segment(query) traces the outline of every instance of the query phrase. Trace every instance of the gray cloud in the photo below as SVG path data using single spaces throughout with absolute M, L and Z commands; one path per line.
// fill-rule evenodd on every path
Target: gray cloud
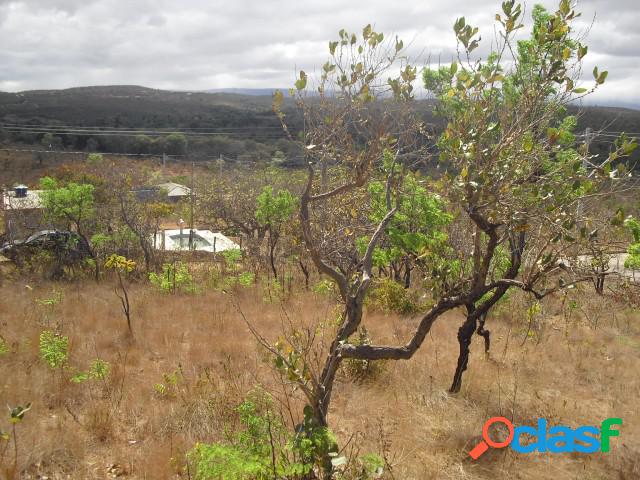
M 227 87 L 279 87 L 291 85 L 296 69 L 312 71 L 325 61 L 328 42 L 341 27 L 357 32 L 369 21 L 380 31 L 398 35 L 410 44 L 410 52 L 424 64 L 427 60 L 449 62 L 455 51 L 455 41 L 451 26 L 456 17 L 464 15 L 470 23 L 479 26 L 483 37 L 481 56 L 489 51 L 493 37 L 493 16 L 500 8 L 500 0 L 468 0 L 444 2 L 369 0 L 280 1 L 158 0 L 0 0 L 0 90 L 11 91 L 46 88 L 59 88 L 95 84 L 138 84 L 152 87 L 178 89 L 201 89 Z M 610 81 L 593 96 L 598 102 L 619 101 L 640 103 L 640 55 L 636 48 L 640 41 L 636 26 L 640 17 L 635 1 L 582 0 L 577 8 L 584 13 L 577 27 L 586 31 L 596 17 L 587 39 L 590 49 L 584 72 L 591 72 L 594 62 L 610 72 Z M 543 0 L 545 6 L 554 9 L 556 2 Z

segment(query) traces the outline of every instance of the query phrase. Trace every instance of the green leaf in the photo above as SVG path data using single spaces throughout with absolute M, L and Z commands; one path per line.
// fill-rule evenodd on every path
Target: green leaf
M 608 71 L 604 71 L 600 73 L 600 74 L 597 78 L 596 82 L 600 85 L 604 83 L 608 75 Z
M 300 73 L 300 78 L 295 82 L 295 86 L 298 91 L 302 90 L 306 87 L 307 83 L 307 76 L 305 72 L 301 70 Z
M 588 51 L 588 47 L 586 46 L 582 46 L 581 44 L 578 49 L 578 60 L 580 60 L 586 55 Z
M 532 151 L 533 149 L 533 139 L 531 135 L 526 135 L 523 141 L 523 147 L 524 151 L 528 153 Z

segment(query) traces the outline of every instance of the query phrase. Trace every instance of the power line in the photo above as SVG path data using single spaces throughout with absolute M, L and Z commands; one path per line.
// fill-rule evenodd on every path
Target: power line
M 147 130 L 170 133 L 174 132 L 197 131 L 209 131 L 214 132 L 235 131 L 274 130 L 282 130 L 282 125 L 262 125 L 239 127 L 147 127 L 122 127 L 73 125 L 45 124 L 0 122 L 0 128 L 8 127 L 46 129 L 59 130 L 94 130 L 123 131 L 136 131 Z
M 265 139 L 274 139 L 287 138 L 285 132 L 258 132 L 254 133 L 248 132 L 194 132 L 172 131 L 132 130 L 128 131 L 116 130 L 70 130 L 72 129 L 62 130 L 41 129 L 29 128 L 5 127 L 0 126 L 0 129 L 10 133 L 43 134 L 48 133 L 58 135 L 99 137 L 103 136 L 118 137 L 136 137 L 140 136 L 157 137 L 165 137 L 174 134 L 180 134 L 186 137 L 197 137 L 201 138 L 212 137 L 240 137 L 244 139 L 250 139 L 254 138 Z
M 187 136 L 228 136 L 230 135 L 261 136 L 285 135 L 284 131 L 255 132 L 247 131 L 200 132 L 184 131 L 177 130 L 173 131 L 161 131 L 152 129 L 140 130 L 119 130 L 111 129 L 107 130 L 73 129 L 69 128 L 63 129 L 54 129 L 43 127 L 18 127 L 4 126 L 0 125 L 0 129 L 8 132 L 23 133 L 49 133 L 62 135 L 64 134 L 109 135 L 131 136 L 134 135 L 160 136 L 167 136 L 173 134 L 181 134 Z
M 0 151 L 13 152 L 43 153 L 54 154 L 60 154 L 64 155 L 68 154 L 73 155 L 81 155 L 98 154 L 102 155 L 123 156 L 131 156 L 154 157 L 162 157 L 164 154 L 135 154 L 129 153 L 107 152 L 97 152 L 75 151 L 68 151 L 62 150 L 58 151 L 54 150 L 47 150 L 25 149 L 18 149 L 0 148 Z M 167 157 L 172 158 L 181 158 L 185 155 L 166 155 Z

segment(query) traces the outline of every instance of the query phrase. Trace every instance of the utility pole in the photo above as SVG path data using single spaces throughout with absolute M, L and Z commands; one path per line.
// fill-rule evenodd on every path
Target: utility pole
M 592 138 L 592 130 L 589 126 L 585 130 L 585 136 L 586 154 L 583 158 L 583 166 L 586 170 L 588 167 L 589 163 L 587 159 L 590 149 L 590 145 Z
M 194 250 L 194 163 L 195 163 L 192 159 L 191 166 L 191 177 L 190 200 L 190 225 L 189 246 L 189 250 Z

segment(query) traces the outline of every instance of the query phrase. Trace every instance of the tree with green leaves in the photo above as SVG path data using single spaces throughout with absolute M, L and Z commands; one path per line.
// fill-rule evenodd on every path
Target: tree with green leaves
M 594 67 L 591 86 L 578 85 L 580 65 L 588 50 L 575 36 L 572 24 L 578 15 L 567 0 L 561 0 L 557 11 L 551 13 L 538 6 L 533 11 L 534 23 L 530 39 L 514 42 L 514 36 L 523 26 L 521 5 L 506 0 L 496 18 L 502 41 L 485 61 L 471 59 L 479 41 L 478 30 L 459 18 L 454 27 L 461 55 L 449 66 L 424 70 L 425 87 L 438 98 L 437 112 L 448 120 L 447 127 L 438 142 L 440 158 L 452 167 L 443 180 L 443 193 L 448 203 L 463 213 L 458 221 L 468 224 L 471 242 L 457 246 L 455 259 L 461 263 L 458 280 L 447 287 L 419 328 L 419 336 L 426 332 L 442 312 L 458 306 L 466 307 L 467 317 L 458 334 L 460 353 L 451 391 L 456 393 L 461 387 L 462 375 L 468 364 L 469 348 L 474 330 L 485 334 L 484 323 L 487 312 L 513 287 L 522 289 L 539 299 L 577 282 L 593 280 L 592 272 L 581 268 L 578 262 L 568 260 L 588 244 L 592 217 L 578 205 L 589 196 L 606 194 L 604 189 L 625 173 L 622 165 L 612 170 L 612 162 L 634 150 L 636 144 L 623 136 L 617 141 L 614 151 L 605 159 L 593 157 L 575 136 L 576 118 L 566 114 L 567 105 L 598 88 L 607 79 L 607 72 Z M 509 257 L 506 263 L 497 260 L 504 253 Z
M 640 270 L 640 223 L 636 218 L 630 217 L 624 221 L 624 224 L 632 235 L 633 241 L 629 246 L 627 250 L 628 255 L 629 255 L 624 264 L 625 267 L 633 270 Z
M 187 138 L 184 134 L 180 133 L 172 133 L 167 136 L 165 140 L 165 145 L 166 153 L 170 155 L 186 155 L 187 151 L 188 143 Z
M 96 212 L 94 198 L 94 186 L 90 184 L 80 184 L 72 182 L 62 186 L 54 179 L 50 177 L 43 177 L 40 181 L 41 190 L 40 197 L 47 217 L 55 223 L 66 223 L 68 227 L 76 232 L 94 263 L 96 281 L 99 276 L 99 265 L 95 251 L 89 240 L 90 234 L 90 227 L 95 219 Z
M 306 396 L 315 426 L 325 427 L 335 379 L 351 336 L 357 331 L 363 319 L 365 298 L 371 283 L 374 253 L 398 209 L 396 195 L 409 159 L 415 157 L 424 138 L 418 116 L 411 109 L 413 83 L 417 76 L 417 68 L 407 63 L 401 39 L 388 39 L 368 25 L 359 36 L 341 29 L 338 40 L 329 44 L 330 58 L 323 67 L 317 87 L 317 95 L 307 96 L 308 76 L 302 71 L 291 92 L 304 117 L 305 128 L 301 150 L 305 152 L 307 164 L 307 177 L 298 206 L 298 216 L 303 242 L 309 256 L 320 272 L 334 282 L 344 308 L 338 327 L 326 353 L 326 362 L 316 370 L 310 364 L 311 353 L 295 342 L 295 336 L 270 348 L 277 356 L 276 366 L 292 380 Z M 379 178 L 383 185 L 382 202 L 377 212 L 369 212 L 369 184 Z M 282 109 L 283 95 L 277 93 L 274 98 L 274 109 L 283 123 L 286 132 L 290 132 Z M 386 84 L 380 82 L 387 74 L 391 76 Z
M 249 167 L 237 166 L 221 169 L 212 177 L 203 176 L 196 179 L 199 194 L 196 198 L 198 221 L 234 235 L 243 237 L 243 246 L 248 252 L 250 257 L 258 258 L 258 251 L 264 240 L 268 230 L 267 224 L 261 224 L 256 215 L 257 199 L 265 187 L 271 186 L 275 190 L 286 190 L 293 191 L 302 185 L 301 178 L 298 172 L 286 170 L 271 166 L 261 167 L 253 166 Z
M 445 211 L 444 204 L 440 196 L 430 191 L 425 178 L 414 172 L 407 172 L 402 181 L 402 194 L 398 196 L 397 211 L 389 223 L 385 231 L 385 236 L 373 253 L 373 265 L 383 270 L 388 267 L 394 280 L 402 282 L 405 288 L 411 287 L 411 275 L 417 263 L 424 264 L 427 260 L 432 261 L 446 248 L 448 237 L 443 228 L 451 222 L 453 216 Z M 371 206 L 370 220 L 378 224 L 384 217 L 386 213 L 385 184 L 381 181 L 372 181 L 368 187 Z M 360 240 L 359 248 L 362 252 L 370 238 L 363 236 Z
M 115 271 L 118 279 L 118 285 L 115 289 L 115 293 L 121 302 L 122 309 L 127 321 L 128 332 L 132 337 L 133 335 L 131 320 L 131 311 L 128 290 L 124 282 L 123 275 L 129 275 L 136 267 L 136 263 L 132 260 L 120 255 L 112 254 L 106 259 L 105 266 L 106 269 Z
M 446 119 L 446 129 L 437 141 L 437 157 L 448 168 L 442 178 L 428 185 L 452 220 L 429 224 L 424 218 L 419 234 L 439 240 L 437 249 L 432 242 L 395 242 L 416 260 L 432 299 L 407 343 L 396 345 L 361 344 L 351 338 L 363 324 L 363 302 L 371 282 L 374 252 L 395 235 L 393 228 L 407 228 L 400 215 L 411 184 L 405 181 L 409 158 L 428 158 L 429 152 L 419 148 L 424 129 L 410 107 L 416 71 L 400 53 L 404 45 L 398 40 L 385 44 L 383 35 L 366 26 L 361 37 L 341 30 L 338 41 L 329 43 L 330 56 L 313 97 L 307 96 L 308 75 L 301 71 L 292 93 L 304 116 L 303 146 L 308 162 L 308 181 L 300 199 L 299 218 L 306 247 L 317 268 L 335 282 L 345 309 L 320 370 L 313 370 L 307 350 L 290 342 L 273 346 L 261 340 L 277 357 L 279 366 L 306 396 L 318 424 L 325 426 L 336 373 L 343 360 L 408 360 L 418 351 L 435 322 L 446 312 L 465 307 L 466 317 L 458 332 L 460 351 L 450 391 L 459 392 L 467 365 L 472 337 L 476 331 L 490 345 L 485 314 L 513 288 L 523 290 L 538 300 L 576 284 L 593 280 L 593 273 L 574 260 L 589 240 L 590 211 L 577 207 L 581 201 L 610 193 L 608 189 L 626 174 L 622 162 L 615 169 L 611 164 L 633 151 L 636 143 L 623 135 L 606 158 L 593 157 L 575 134 L 576 118 L 567 115 L 567 105 L 603 85 L 608 73 L 594 68 L 592 84 L 580 85 L 580 65 L 588 50 L 576 36 L 572 24 L 578 16 L 568 0 L 562 0 L 554 13 L 536 7 L 530 39 L 516 42 L 515 36 L 523 27 L 521 6 L 512 0 L 506 0 L 495 17 L 500 34 L 494 51 L 484 60 L 474 56 L 479 43 L 478 30 L 461 18 L 454 25 L 459 54 L 450 65 L 423 71 L 424 86 L 437 98 L 437 113 Z M 363 222 L 359 211 L 368 209 L 366 189 L 377 176 L 384 182 L 384 206 L 375 223 Z M 282 106 L 282 94 L 276 94 L 274 107 L 288 132 Z M 369 239 L 363 249 L 356 244 L 363 234 Z M 326 172 L 326 181 L 318 181 L 318 173 Z M 400 74 L 387 78 L 392 71 Z
M 265 186 L 257 198 L 257 207 L 255 213 L 256 218 L 260 226 L 266 228 L 268 232 L 269 257 L 270 265 L 276 281 L 278 280 L 278 275 L 276 265 L 275 255 L 277 244 L 284 226 L 291 216 L 295 207 L 295 203 L 293 195 L 287 190 L 280 190 L 275 194 L 272 186 Z

